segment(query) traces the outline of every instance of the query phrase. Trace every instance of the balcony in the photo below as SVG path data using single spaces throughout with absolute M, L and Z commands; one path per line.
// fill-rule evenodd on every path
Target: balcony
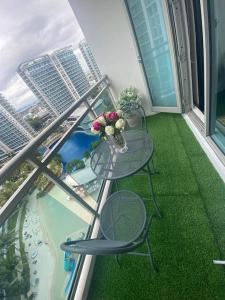
M 0 274 L 1 280 L 1 297 L 19 297 L 23 295 L 31 299 L 74 299 L 74 295 L 79 291 L 81 281 L 88 288 L 91 281 L 88 299 L 150 299 L 224 299 L 224 274 L 223 269 L 213 264 L 213 259 L 225 258 L 224 238 L 224 220 L 225 208 L 224 204 L 225 188 L 222 181 L 181 116 L 172 114 L 160 114 L 148 117 L 148 127 L 155 144 L 154 164 L 157 172 L 153 177 L 154 186 L 163 215 L 162 219 L 155 217 L 151 232 L 151 239 L 154 256 L 159 269 L 158 273 L 150 270 L 147 258 L 123 255 L 121 259 L 122 267 L 118 267 L 113 257 L 97 257 L 92 279 L 83 279 L 83 274 L 88 272 L 91 277 L 91 266 L 94 260 L 88 265 L 88 257 L 76 255 L 68 258 L 59 248 L 60 243 L 68 239 L 88 238 L 98 235 L 98 225 L 96 215 L 110 190 L 109 182 L 102 181 L 95 177 L 89 166 L 89 154 L 85 151 L 93 149 L 94 144 L 87 146 L 82 137 L 85 133 L 84 129 L 89 132 L 91 120 L 102 111 L 113 109 L 114 102 L 108 81 L 105 76 L 72 106 L 66 111 L 1 169 L 0 185 L 2 185 L 0 218 L 1 230 L 1 266 Z M 119 187 L 134 191 L 144 198 L 148 198 L 146 173 L 140 172 L 126 180 L 119 181 Z M 71 153 L 67 143 L 79 133 L 80 135 L 75 140 L 77 148 L 85 157 L 72 157 L 84 161 L 84 168 L 73 172 L 65 168 L 66 154 Z M 92 94 L 98 87 L 98 94 L 94 100 L 89 100 Z M 154 210 L 151 201 L 146 201 L 149 212 Z M 50 146 L 44 155 L 36 152 L 41 149 Z M 66 121 L 76 114 L 77 120 L 70 123 Z M 58 154 L 65 158 L 59 162 Z M 72 148 L 72 153 L 78 151 Z M 61 125 L 65 125 L 62 130 Z
M 213 265 L 213 259 L 224 257 L 225 253 L 224 240 L 225 236 L 224 225 L 225 208 L 224 204 L 225 190 L 224 184 L 211 164 L 182 117 L 178 115 L 159 114 L 148 118 L 148 127 L 155 144 L 154 164 L 158 174 L 153 176 L 154 186 L 163 215 L 162 219 L 155 217 L 151 230 L 151 238 L 152 250 L 159 269 L 158 274 L 149 268 L 148 258 L 144 257 L 124 255 L 120 257 L 121 269 L 117 264 L 114 257 L 102 256 L 97 257 L 90 289 L 88 299 L 179 299 L 224 299 L 224 272 L 223 268 Z M 132 190 L 145 198 L 150 194 L 146 189 L 147 185 L 147 177 L 144 173 L 140 173 L 135 176 L 119 182 L 119 188 Z M 153 205 L 149 205 L 149 210 L 154 211 Z
M 57 118 L 0 170 L 0 299 L 106 300 L 127 299 L 179 300 L 188 299 L 224 300 L 225 290 L 225 280 L 224 267 L 217 264 L 225 265 L 225 160 L 224 59 L 225 50 L 223 40 L 224 24 L 223 1 L 186 0 L 174 1 L 165 0 L 147 1 L 126 0 L 122 1 L 96 1 L 68 0 L 72 9 L 93 52 L 102 74 L 108 74 Z M 114 183 L 98 179 L 90 169 L 90 157 L 98 142 L 98 138 L 90 134 L 90 124 L 100 112 L 113 110 L 121 90 L 129 86 L 136 86 L 142 97 L 142 103 L 146 113 L 149 133 L 154 142 L 154 163 L 156 172 L 152 178 L 155 191 L 163 217 L 154 216 L 150 236 L 158 273 L 149 268 L 148 257 L 120 255 L 121 267 L 118 266 L 113 256 L 96 256 L 71 254 L 60 250 L 60 244 L 65 240 L 96 238 L 99 234 L 99 214 L 110 193 L 115 191 Z M 143 171 L 118 182 L 118 188 L 132 190 L 143 198 L 149 212 L 154 213 L 153 203 L 148 200 L 147 177 Z

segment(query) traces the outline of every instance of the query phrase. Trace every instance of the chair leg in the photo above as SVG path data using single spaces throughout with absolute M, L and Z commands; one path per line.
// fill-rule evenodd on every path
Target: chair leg
M 151 173 L 149 165 L 147 163 L 148 176 L 149 184 L 152 196 L 152 199 L 156 209 L 157 213 L 159 217 L 162 217 L 158 204 L 156 198 L 154 191 L 154 190 L 151 177 Z
M 160 174 L 159 171 L 157 171 L 155 167 L 153 158 L 152 158 L 149 163 L 150 164 L 151 174 L 152 175 L 156 175 Z
M 152 169 L 151 174 L 151 175 L 155 175 L 155 173 L 156 173 L 153 159 L 153 157 L 151 161 L 150 161 Z
M 149 256 L 150 266 L 151 267 L 153 268 L 155 272 L 158 272 L 158 269 L 156 265 L 155 266 L 154 258 L 152 254 L 152 252 L 150 242 L 148 237 L 146 237 L 146 242 Z
M 119 190 L 118 183 L 116 179 L 114 181 L 116 190 L 118 193 Z
M 115 255 L 115 258 L 117 263 L 120 268 L 121 268 L 121 263 L 119 261 L 119 255 Z

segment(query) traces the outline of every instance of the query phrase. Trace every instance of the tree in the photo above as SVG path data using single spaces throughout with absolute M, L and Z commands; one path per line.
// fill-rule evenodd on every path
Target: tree
M 83 153 L 83 158 L 87 160 L 89 157 L 90 159 L 90 155 L 91 156 L 89 151 L 88 150 Z
M 83 160 L 73 159 L 75 160 L 73 160 L 67 164 L 66 169 L 66 170 L 68 173 L 72 173 L 73 169 L 76 168 L 76 170 L 80 169 L 85 168 L 85 164 Z
M 1 251 L 0 260 L 0 294 L 3 290 L 6 296 L 7 296 L 6 299 L 9 299 L 10 297 L 15 295 L 15 292 L 14 288 L 10 285 L 14 284 L 17 280 L 17 272 L 16 268 L 19 262 L 19 258 L 15 255 L 14 248 L 15 248 L 13 242 L 14 237 L 7 233 L 2 233 L 0 236 Z
M 61 166 L 62 162 L 62 158 L 61 155 L 57 153 L 53 158 L 53 160 L 54 160 L 60 164 Z
M 27 118 L 26 120 L 32 128 L 36 131 L 40 130 L 42 127 L 43 122 L 42 121 L 40 118 L 36 117 L 32 118 Z
M 97 149 L 97 147 L 101 142 L 99 139 L 98 141 L 92 142 L 90 147 L 91 149 L 92 152 L 96 147 Z
M 49 164 L 49 167 L 50 169 L 55 175 L 60 176 L 62 172 L 62 164 L 61 157 L 58 153 L 57 155 L 53 157 L 53 158 Z
M 1 233 L 0 236 L 0 249 L 7 248 L 11 246 L 16 240 L 18 238 L 15 238 L 14 234 L 10 233 Z
M 46 176 L 45 176 L 41 174 L 42 175 L 39 175 L 35 183 L 35 185 L 40 191 L 44 191 L 47 186 L 50 182 Z
M 49 168 L 55 175 L 60 176 L 62 173 L 63 168 L 62 165 L 62 160 L 60 155 L 58 154 L 56 154 L 50 162 L 48 166 Z M 40 191 L 44 191 L 49 185 L 52 182 L 46 178 L 47 177 L 41 174 L 37 179 L 35 184 L 38 188 Z
M 29 173 L 33 170 L 33 168 L 29 163 L 25 162 L 23 162 L 18 169 L 15 170 L 15 171 L 9 180 L 6 180 L 4 184 L 2 185 L 2 189 L 0 193 L 0 206 L 3 206 L 18 188 L 24 181 L 27 177 Z
M 100 92 L 98 87 L 97 87 L 93 89 L 90 95 L 93 100 L 98 94 Z

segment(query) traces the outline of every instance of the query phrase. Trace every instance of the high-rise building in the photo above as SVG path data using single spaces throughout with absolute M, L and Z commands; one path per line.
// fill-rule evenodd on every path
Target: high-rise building
M 81 67 L 71 47 L 66 47 L 66 48 L 56 51 L 51 55 L 45 55 L 31 61 L 22 63 L 18 68 L 18 72 L 27 85 L 33 92 L 47 110 L 54 116 L 58 116 L 68 108 L 81 96 L 90 88 L 89 84 Z
M 18 151 L 19 150 L 28 143 L 30 139 L 32 139 L 35 134 L 34 130 L 25 122 L 4 97 L 0 93 L 0 160 L 7 156 L 9 153 Z
M 82 54 L 84 59 L 85 59 L 86 63 L 88 66 L 93 77 L 96 82 L 101 78 L 101 73 L 95 59 L 91 50 L 86 40 L 82 40 L 79 44 L 79 48 Z
M 89 83 L 80 64 L 75 56 L 71 47 L 69 47 L 53 52 L 52 57 L 56 64 L 56 66 L 58 62 L 63 69 L 63 70 L 67 75 L 71 81 L 75 89 L 79 96 L 82 96 L 90 87 Z

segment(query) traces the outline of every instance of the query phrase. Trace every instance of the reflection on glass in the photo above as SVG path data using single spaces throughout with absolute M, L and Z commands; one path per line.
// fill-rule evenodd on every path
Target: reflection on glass
M 35 156 L 38 160 L 42 160 L 45 155 L 52 149 L 59 140 L 65 133 L 73 124 L 75 120 L 73 117 L 74 116 L 71 116 L 53 131 L 39 147 L 38 146 L 34 154 Z
M 152 98 L 153 104 L 154 106 L 173 107 L 177 107 L 174 83 L 174 78 L 169 47 L 168 38 L 163 14 L 162 1 L 160 0 L 127 0 L 127 2 L 133 25 L 137 40 L 140 50 L 146 75 Z
M 0 299 L 14 299 L 26 298 L 39 300 L 48 299 L 66 299 L 77 271 L 78 255 L 64 252 L 60 248 L 60 244 L 67 240 L 85 239 L 89 228 L 93 221 L 94 216 L 76 200 L 41 173 L 27 194 L 5 223 L 0 229 Z M 90 163 L 91 153 L 99 143 L 99 137 L 86 132 L 80 123 L 80 127 L 70 135 L 47 166 L 59 179 L 63 181 L 93 209 L 97 209 L 97 202 L 102 183 L 91 170 Z M 12 174 L 14 175 L 1 186 L 0 205 L 4 204 L 16 189 L 21 185 L 33 168 L 26 161 Z M 39 155 L 39 159 L 43 159 L 64 133 L 60 130 L 45 141 L 45 151 Z M 107 110 L 113 107 L 109 93 L 105 91 L 99 98 L 100 104 L 95 107 Z
M 100 96 L 97 102 L 93 108 L 93 109 L 97 115 L 99 115 L 104 112 L 109 111 L 113 111 L 115 109 L 109 92 L 108 90 L 105 90 Z
M 224 41 L 225 19 L 225 2 L 218 0 L 209 0 L 208 3 L 209 10 L 210 38 L 211 46 L 210 44 L 211 56 L 211 92 L 210 127 L 210 133 L 212 137 L 225 154 L 225 45 Z
M 76 267 L 79 257 L 70 253 L 64 253 L 60 248 L 60 244 L 64 241 L 70 239 L 84 239 L 90 224 L 91 224 L 94 217 L 74 199 L 70 197 L 57 186 L 41 174 L 22 202 L 13 213 L 1 227 L 0 234 L 0 294 L 2 300 L 3 295 L 8 299 L 20 299 L 20 295 L 30 299 L 65 299 L 71 287 L 72 280 L 76 273 Z

